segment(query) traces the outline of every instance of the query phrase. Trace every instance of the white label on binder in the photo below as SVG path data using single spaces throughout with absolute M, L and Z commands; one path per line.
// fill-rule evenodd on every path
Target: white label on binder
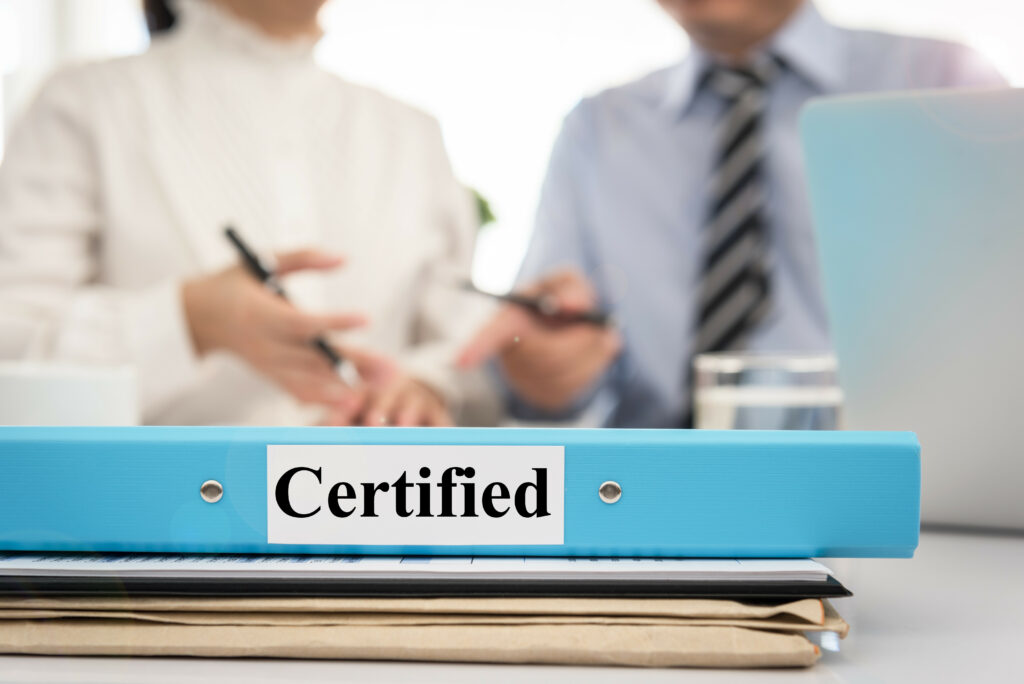
M 556 545 L 564 543 L 564 447 L 558 446 L 374 445 L 268 445 L 267 450 L 267 541 L 271 544 L 325 545 L 428 546 Z

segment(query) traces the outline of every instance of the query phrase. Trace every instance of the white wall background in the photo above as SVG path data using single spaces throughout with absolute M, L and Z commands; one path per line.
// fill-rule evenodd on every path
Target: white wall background
M 332 0 L 323 15 L 327 35 L 317 51 L 320 63 L 348 78 L 378 88 L 428 110 L 441 120 L 456 173 L 491 200 L 498 222 L 481 235 L 474 277 L 483 286 L 501 290 L 510 283 L 529 237 L 532 217 L 550 146 L 565 114 L 581 96 L 681 59 L 688 47 L 683 33 L 661 14 L 655 0 Z M 2 77 L 0 124 L 22 105 L 45 72 L 64 59 L 101 56 L 142 50 L 146 39 L 136 0 L 0 0 L 0 73 Z M 990 58 L 1015 85 L 1024 85 L 1024 1 L 1006 0 L 818 0 L 824 15 L 841 24 L 956 39 L 970 44 Z
M 381 85 L 440 117 L 457 175 L 488 198 L 499 221 L 480 236 L 474 279 L 485 288 L 502 289 L 509 285 L 528 240 L 534 208 L 550 148 L 564 115 L 583 95 L 678 59 L 686 50 L 685 34 L 665 19 L 654 0 L 429 0 L 338 0 L 329 7 L 324 18 L 327 35 L 318 52 L 324 64 L 357 81 Z

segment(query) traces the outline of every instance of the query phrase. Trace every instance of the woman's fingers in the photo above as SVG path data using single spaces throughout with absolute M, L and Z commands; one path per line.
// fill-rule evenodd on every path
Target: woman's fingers
M 385 386 L 364 386 L 361 390 L 365 399 L 361 407 L 361 413 L 350 415 L 352 422 L 367 426 L 397 426 L 402 427 L 451 425 L 452 421 L 442 399 L 430 388 L 408 376 L 403 377 Z
M 322 404 L 326 409 L 322 423 L 328 425 L 401 426 L 448 425 L 452 422 L 441 396 L 429 387 L 401 371 L 396 361 L 386 356 L 342 347 L 338 350 L 360 366 L 363 383 L 356 387 L 350 387 L 342 381 L 333 365 L 305 340 L 269 340 L 262 345 L 259 356 L 252 359 L 255 365 L 268 369 L 266 374 L 301 402 Z
M 267 344 L 266 362 L 272 366 L 326 376 L 337 377 L 337 371 L 332 362 L 322 353 L 310 344 L 304 343 L 281 343 L 276 341 Z
M 395 360 L 386 355 L 346 345 L 338 345 L 337 350 L 343 356 L 354 364 L 361 378 L 368 384 L 374 387 L 385 387 L 399 382 L 402 372 Z
M 275 255 L 276 262 L 275 275 L 284 276 L 301 270 L 326 270 L 340 267 L 344 262 L 344 256 L 328 253 L 313 249 L 306 249 L 282 253 Z
M 403 394 L 396 403 L 393 412 L 393 424 L 403 427 L 407 427 L 418 426 L 424 424 L 425 410 L 425 403 L 422 397 L 416 392 L 412 391 Z
M 342 404 L 353 391 L 336 376 L 326 376 L 320 373 L 313 373 L 292 369 L 278 369 L 270 375 L 282 388 L 301 402 L 320 404 L 331 406 Z
M 453 425 L 452 419 L 443 400 L 434 390 L 416 381 L 410 381 L 408 390 L 402 398 L 403 408 L 396 412 L 397 419 L 400 425 L 413 426 L 429 426 L 436 427 Z
M 380 389 L 373 394 L 368 403 L 368 407 L 364 413 L 362 424 L 366 426 L 380 426 L 392 424 L 392 412 L 402 394 L 403 387 L 399 384 L 395 384 Z
M 269 323 L 278 337 L 289 340 L 307 342 L 332 331 L 342 331 L 367 325 L 368 319 L 364 314 L 353 312 L 319 315 L 301 313 L 290 306 L 286 304 L 287 310 L 271 316 Z
M 349 426 L 358 424 L 364 408 L 368 395 L 365 389 L 357 389 L 350 392 L 337 403 L 330 406 L 324 422 L 329 425 L 340 426 Z
M 454 425 L 454 422 L 446 407 L 440 401 L 435 401 L 427 404 L 425 414 L 421 422 L 422 425 L 433 427 L 449 427 Z

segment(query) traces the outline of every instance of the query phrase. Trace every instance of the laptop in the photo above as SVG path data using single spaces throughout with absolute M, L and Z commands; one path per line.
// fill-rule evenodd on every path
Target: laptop
M 1024 530 L 1024 90 L 939 91 L 831 98 L 810 103 L 802 114 L 801 131 L 831 327 L 844 395 L 844 427 L 851 429 L 908 429 L 917 432 L 922 444 L 922 521 L 927 524 Z

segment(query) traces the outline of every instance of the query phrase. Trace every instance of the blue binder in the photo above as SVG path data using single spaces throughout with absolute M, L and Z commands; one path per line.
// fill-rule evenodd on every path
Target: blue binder
M 911 557 L 919 541 L 920 447 L 914 434 L 890 432 L 708 431 L 676 430 L 142 427 L 136 428 L 7 428 L 0 428 L 0 550 L 141 552 L 707 557 Z M 502 467 L 524 481 L 470 487 L 471 475 Z M 405 468 L 389 488 L 371 478 L 382 468 Z M 376 486 L 376 510 L 368 517 L 364 498 Z M 539 543 L 503 543 L 508 538 L 543 538 Z M 429 530 L 396 544 L 404 530 Z M 478 468 L 440 468 L 447 458 L 455 466 L 477 463 Z M 365 541 L 380 526 L 380 544 Z M 434 472 L 424 481 L 425 464 L 435 464 Z

